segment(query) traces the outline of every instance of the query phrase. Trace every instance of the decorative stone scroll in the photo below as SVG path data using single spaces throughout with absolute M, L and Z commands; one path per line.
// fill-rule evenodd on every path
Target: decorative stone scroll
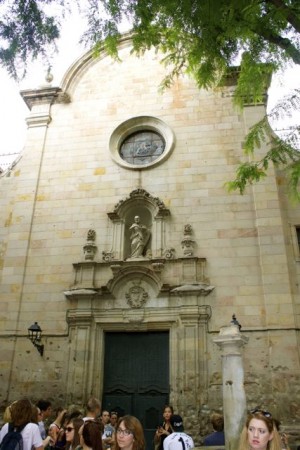
M 102 251 L 102 260 L 105 262 L 109 262 L 113 260 L 113 252 L 110 252 Z
M 164 257 L 167 259 L 175 259 L 176 255 L 176 252 L 174 248 L 168 248 L 166 249 L 165 249 L 164 253 Z

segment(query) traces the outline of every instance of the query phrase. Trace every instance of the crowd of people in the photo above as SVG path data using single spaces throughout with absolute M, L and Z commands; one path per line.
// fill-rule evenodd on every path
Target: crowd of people
M 87 403 L 85 411 L 75 410 L 70 411 L 60 406 L 53 411 L 50 401 L 41 400 L 34 405 L 29 399 L 22 399 L 14 402 L 6 408 L 3 418 L 4 424 L 0 431 L 0 450 L 9 450 L 13 448 L 19 450 L 146 450 L 146 444 L 143 427 L 139 419 L 131 415 L 120 415 L 115 411 L 101 410 L 101 402 L 95 398 L 91 398 Z M 238 450 L 289 450 L 286 435 L 280 432 L 280 422 L 267 411 L 257 408 L 249 412 L 241 435 Z M 172 406 L 166 405 L 163 411 L 163 418 L 157 429 L 153 438 L 153 450 L 189 450 L 194 448 L 193 438 L 184 431 L 183 418 L 179 415 L 174 413 Z M 225 446 L 224 419 L 221 414 L 213 413 L 211 419 L 212 433 L 206 436 L 203 442 L 204 446 Z M 18 438 L 22 445 L 18 448 Z M 15 440 L 12 448 L 12 435 Z

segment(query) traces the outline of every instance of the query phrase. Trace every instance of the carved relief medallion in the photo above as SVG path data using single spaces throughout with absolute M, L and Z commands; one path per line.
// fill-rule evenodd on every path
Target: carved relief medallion
M 127 301 L 128 304 L 133 308 L 140 308 L 145 304 L 148 299 L 149 295 L 148 294 L 144 289 L 144 288 L 136 284 L 135 285 L 131 287 L 127 293 L 125 294 Z

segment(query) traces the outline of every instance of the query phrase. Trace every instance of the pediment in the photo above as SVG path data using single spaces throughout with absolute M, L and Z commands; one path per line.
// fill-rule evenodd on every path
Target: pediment
M 132 264 L 126 262 L 123 267 L 114 265 L 110 266 L 114 275 L 112 279 L 108 281 L 107 288 L 115 298 L 126 298 L 128 304 L 132 307 L 138 308 L 142 306 L 147 302 L 148 298 L 156 298 L 162 286 L 160 274 L 155 271 L 147 261 L 141 261 L 139 265 L 136 261 Z
M 132 191 L 129 196 L 122 199 L 117 203 L 112 211 L 107 214 L 112 221 L 125 217 L 131 209 L 138 207 L 142 205 L 150 210 L 154 217 L 161 216 L 165 217 L 170 215 L 170 211 L 166 207 L 164 203 L 160 198 L 152 196 L 151 194 L 144 189 L 138 188 Z

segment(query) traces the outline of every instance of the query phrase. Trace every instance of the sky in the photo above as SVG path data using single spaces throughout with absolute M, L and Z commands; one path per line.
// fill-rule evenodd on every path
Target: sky
M 0 123 L 1 129 L 0 152 L 0 167 L 3 170 L 7 169 L 15 160 L 21 152 L 24 145 L 26 134 L 26 118 L 29 112 L 20 94 L 20 90 L 27 89 L 33 89 L 45 84 L 45 78 L 48 67 L 43 66 L 39 61 L 29 65 L 28 73 L 25 79 L 19 84 L 10 78 L 4 69 L 0 68 L 0 97 L 2 101 L 0 103 Z M 64 74 L 72 63 L 88 50 L 79 41 L 84 30 L 85 24 L 79 12 L 74 11 L 72 15 L 65 21 L 62 30 L 61 37 L 58 43 L 59 50 L 53 59 L 52 66 L 53 86 L 59 86 Z M 273 79 L 268 92 L 268 109 L 275 105 L 278 99 L 288 94 L 291 89 L 300 88 L 300 66 L 291 66 L 281 73 L 278 73 Z M 295 122 L 300 124 L 300 111 L 282 124 L 274 124 L 274 128 L 285 128 Z
M 29 115 L 29 111 L 19 92 L 25 89 L 33 89 L 45 84 L 45 77 L 48 69 L 49 68 L 38 61 L 29 65 L 26 78 L 19 83 L 10 78 L 4 68 L 0 67 L 0 125 L 1 129 L 0 152 L 0 168 L 6 170 L 16 158 L 22 150 L 26 135 L 26 123 L 25 119 Z M 51 72 L 54 78 L 51 84 L 54 86 L 59 86 L 65 73 L 75 60 L 88 50 L 88 49 L 78 43 L 84 30 L 84 22 L 79 13 L 75 11 L 64 23 L 58 45 L 59 50 L 53 59 Z

